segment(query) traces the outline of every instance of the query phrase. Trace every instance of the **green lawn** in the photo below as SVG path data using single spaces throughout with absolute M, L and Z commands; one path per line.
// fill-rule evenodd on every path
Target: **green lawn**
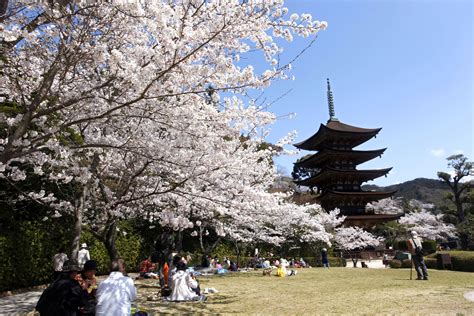
M 410 269 L 365 269 L 333 268 L 326 270 L 319 268 L 311 269 L 299 269 L 296 277 L 279 278 L 274 276 L 262 276 L 261 272 L 239 273 L 221 276 L 200 277 L 201 288 L 214 287 L 220 291 L 218 294 L 211 294 L 206 302 L 178 303 L 156 301 L 156 281 L 149 280 L 137 281 L 137 286 L 139 293 L 139 306 L 150 312 L 169 313 L 198 313 L 221 314 L 234 313 L 271 315 L 272 314 L 381 314 L 455 314 L 474 315 L 474 304 L 463 297 L 464 292 L 474 291 L 474 273 L 430 270 L 430 281 L 409 280 Z M 415 279 L 417 274 L 413 270 Z

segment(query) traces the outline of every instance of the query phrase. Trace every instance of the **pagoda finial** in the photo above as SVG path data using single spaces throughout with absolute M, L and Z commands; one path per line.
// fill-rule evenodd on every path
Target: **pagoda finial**
M 329 78 L 327 78 L 327 95 L 329 111 L 330 120 L 338 120 L 335 118 L 335 114 L 333 97 L 331 89 L 330 84 Z

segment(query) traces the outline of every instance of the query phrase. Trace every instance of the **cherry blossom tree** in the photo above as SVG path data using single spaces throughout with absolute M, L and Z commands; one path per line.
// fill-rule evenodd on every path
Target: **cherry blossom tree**
M 367 204 L 366 206 L 366 210 L 370 212 L 372 212 L 376 214 L 398 214 L 403 213 L 403 208 L 402 206 L 403 202 L 402 198 L 388 198 L 372 202 Z
M 267 126 L 276 119 L 250 96 L 252 89 L 264 89 L 274 80 L 287 78 L 291 64 L 280 64 L 281 40 L 291 41 L 294 35 L 313 36 L 327 25 L 306 14 L 289 16 L 281 1 L 218 1 L 184 0 L 130 4 L 104 3 L 79 4 L 67 1 L 43 4 L 30 1 L 14 1 L 0 21 L 1 84 L 0 91 L 1 112 L 0 169 L 2 179 L 14 188 L 27 181 L 30 174 L 43 175 L 59 185 L 70 185 L 75 189 L 70 199 L 61 200 L 40 188 L 19 194 L 19 198 L 29 198 L 52 205 L 57 215 L 68 211 L 76 217 L 74 246 L 77 250 L 82 224 L 88 223 L 97 237 L 104 241 L 111 257 L 119 256 L 114 244 L 117 220 L 140 215 L 176 230 L 193 229 L 198 220 L 220 234 L 246 239 L 256 235 L 277 243 L 287 222 L 281 218 L 291 206 L 281 195 L 266 192 L 276 173 L 270 157 L 280 151 L 275 148 L 260 149 Z M 260 52 L 268 67 L 258 72 L 240 57 Z M 223 91 L 234 95 L 224 98 Z M 281 147 L 292 137 L 282 140 Z
M 399 222 L 406 227 L 407 230 L 413 230 L 417 232 L 420 236 L 426 239 L 433 240 L 442 240 L 448 237 L 456 237 L 456 229 L 454 225 L 445 223 L 443 220 L 443 214 L 434 215 L 434 214 L 423 208 L 421 211 L 409 213 L 400 218 Z
M 387 214 L 395 214 L 406 213 L 395 223 L 388 223 L 379 227 L 378 231 L 382 233 L 388 240 L 392 241 L 398 238 L 405 237 L 407 233 L 412 230 L 417 231 L 420 235 L 427 239 L 434 240 L 440 240 L 449 237 L 453 237 L 457 234 L 454 226 L 446 223 L 443 219 L 444 215 L 442 214 L 435 215 L 436 210 L 435 204 L 427 203 L 414 199 L 410 200 L 404 204 L 402 198 L 397 199 L 384 199 L 370 204 L 366 207 L 376 213 Z
M 384 241 L 382 237 L 377 237 L 366 231 L 358 227 L 353 226 L 351 227 L 341 227 L 336 229 L 334 240 L 336 244 L 343 252 L 350 253 L 351 258 L 355 268 L 358 261 L 358 256 L 351 253 L 352 250 L 358 250 L 363 249 L 369 247 L 375 247 Z

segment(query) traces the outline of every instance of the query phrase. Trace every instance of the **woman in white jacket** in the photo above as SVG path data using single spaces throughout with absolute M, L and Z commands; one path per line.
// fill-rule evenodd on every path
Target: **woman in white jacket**
M 186 265 L 182 260 L 176 266 L 177 270 L 175 274 L 171 277 L 171 289 L 172 291 L 169 300 L 174 301 L 182 301 L 199 300 L 204 298 L 200 296 L 192 289 L 198 289 L 199 285 L 197 281 L 186 271 Z

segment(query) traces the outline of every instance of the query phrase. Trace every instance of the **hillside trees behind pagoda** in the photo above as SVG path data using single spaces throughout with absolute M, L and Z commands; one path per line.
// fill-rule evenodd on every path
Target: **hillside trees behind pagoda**
M 277 149 L 258 150 L 263 141 L 258 135 L 276 118 L 247 98 L 249 90 L 265 88 L 273 80 L 286 78 L 290 66 L 280 64 L 280 38 L 291 41 L 294 34 L 307 37 L 326 27 L 325 22 L 313 21 L 310 15 L 288 15 L 282 1 L 248 2 L 210 2 L 191 0 L 167 3 L 158 2 L 130 4 L 50 2 L 46 4 L 23 1 L 11 2 L 0 26 L 0 49 L 2 66 L 0 164 L 1 175 L 12 188 L 30 181 L 30 175 L 43 175 L 59 186 L 73 184 L 77 190 L 68 197 L 56 196 L 39 186 L 17 194 L 17 199 L 26 198 L 51 205 L 55 212 L 71 214 L 76 218 L 74 248 L 77 249 L 82 224 L 87 224 L 105 244 L 112 258 L 119 255 L 114 246 L 117 222 L 120 218 L 143 217 L 177 231 L 194 228 L 198 220 L 206 223 L 220 235 L 225 234 L 244 239 L 256 237 L 277 243 L 283 236 L 281 228 L 292 205 L 284 201 L 285 195 L 265 192 L 276 176 L 269 158 Z M 243 63 L 240 57 L 259 50 L 269 65 L 258 74 L 251 65 Z M 234 97 L 220 100 L 221 91 L 233 92 Z M 242 132 L 248 140 L 241 143 Z
M 468 160 L 468 158 L 461 154 L 458 154 L 447 157 L 448 163 L 448 167 L 453 169 L 453 173 L 438 172 L 439 179 L 445 182 L 450 187 L 452 194 L 448 195 L 447 199 L 453 203 L 455 208 L 454 212 L 448 212 L 448 214 L 454 215 L 459 228 L 459 235 L 462 249 L 467 249 L 469 242 L 474 240 L 474 237 L 471 233 L 473 229 L 472 228 L 472 206 L 474 199 L 472 199 L 472 193 L 474 186 L 474 181 L 470 180 L 462 182 L 462 179 L 474 175 L 474 162 Z

